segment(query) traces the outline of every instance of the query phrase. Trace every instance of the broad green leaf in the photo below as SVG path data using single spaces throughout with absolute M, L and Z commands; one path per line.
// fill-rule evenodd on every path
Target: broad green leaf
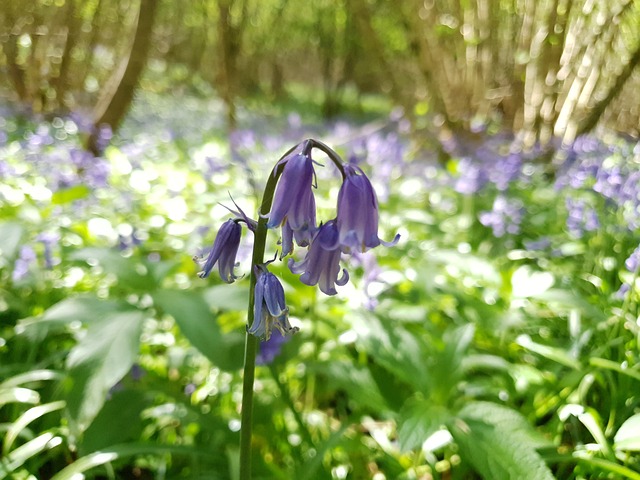
M 214 315 L 200 293 L 191 291 L 163 290 L 152 294 L 155 305 L 173 317 L 181 331 L 190 343 L 218 367 L 229 371 L 241 368 L 243 362 L 244 346 L 244 335 L 239 332 L 231 332 L 223 334 Z
M 13 443 L 19 435 L 21 431 L 34 421 L 47 414 L 57 410 L 61 410 L 65 405 L 65 401 L 56 401 L 31 408 L 25 412 L 13 422 L 8 430 L 3 443 L 2 450 L 5 455 L 9 452 Z
M 5 261 L 13 259 L 16 256 L 21 243 L 21 240 L 24 234 L 24 227 L 18 223 L 14 222 L 6 222 L 1 224 L 0 225 L 0 258 L 5 258 Z
M 143 311 L 132 310 L 123 312 L 113 312 L 96 320 L 88 326 L 86 334 L 71 351 L 67 359 L 67 364 L 73 384 L 68 400 L 68 407 L 71 415 L 80 430 L 85 430 L 104 404 L 108 392 L 130 369 L 136 358 L 139 350 L 139 339 L 145 315 Z
M 130 310 L 132 307 L 125 302 L 112 300 L 103 300 L 91 295 L 86 295 L 66 299 L 59 302 L 48 309 L 40 316 L 27 318 L 20 321 L 19 326 L 26 329 L 31 328 L 39 328 L 60 327 L 66 325 L 71 322 L 80 322 L 89 324 L 98 321 L 108 315 L 118 312 Z
M 379 412 L 388 410 L 388 407 L 378 388 L 378 387 L 372 376 L 370 371 L 366 368 L 355 366 L 349 362 L 345 361 L 333 361 L 316 365 L 311 367 L 309 371 L 314 371 L 328 377 L 327 382 L 329 387 L 344 390 L 348 395 L 349 399 L 359 404 L 368 409 Z
M 640 414 L 635 414 L 626 420 L 617 431 L 614 440 L 614 448 L 618 450 L 636 451 L 640 451 Z
M 551 446 L 551 442 L 535 430 L 531 426 L 524 416 L 514 409 L 493 402 L 478 401 L 469 403 L 459 411 L 458 417 L 464 420 L 471 420 L 484 421 L 495 426 L 500 430 L 510 435 L 513 439 L 517 438 L 519 442 L 529 445 L 533 448 L 537 449 Z
M 144 392 L 137 390 L 116 391 L 105 404 L 89 427 L 84 433 L 79 450 L 80 455 L 85 455 L 110 446 L 123 443 L 137 439 L 142 431 L 141 412 L 149 403 Z
M 398 434 L 400 450 L 404 452 L 420 447 L 424 442 L 430 436 L 444 425 L 450 417 L 450 413 L 445 407 L 433 404 L 433 402 L 423 399 L 410 399 L 403 407 L 399 414 L 398 425 L 399 423 Z
M 51 433 L 47 432 L 22 445 L 14 450 L 0 462 L 0 480 L 9 476 L 31 458 L 32 458 L 44 451 L 49 450 L 54 448 L 62 443 L 62 438 L 58 437 Z
M 455 419 L 448 423 L 448 427 L 458 446 L 462 459 L 469 462 L 482 477 L 488 479 L 553 480 L 553 475 L 535 448 L 544 445 L 541 440 L 535 441 L 534 431 L 517 412 L 508 408 L 486 402 L 476 402 L 466 406 Z

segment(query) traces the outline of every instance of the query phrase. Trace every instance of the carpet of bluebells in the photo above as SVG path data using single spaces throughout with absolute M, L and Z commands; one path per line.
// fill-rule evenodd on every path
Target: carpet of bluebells
M 235 274 L 246 276 L 227 286 L 215 275 L 199 279 L 196 258 L 205 257 L 233 199 L 244 212 L 255 212 L 269 171 L 284 152 L 307 137 L 320 139 L 368 174 L 380 204 L 380 239 L 401 235 L 398 245 L 343 258 L 351 280 L 331 297 L 303 284 L 279 261 L 269 267 L 283 283 L 292 325 L 300 330 L 287 339 L 275 333 L 260 349 L 254 416 L 254 477 L 268 479 L 558 479 L 640 478 L 639 268 L 640 264 L 640 142 L 614 136 L 584 137 L 552 151 L 522 150 L 513 136 L 487 128 L 465 139 L 451 137 L 444 142 L 448 160 L 410 140 L 408 125 L 397 112 L 372 122 L 344 119 L 323 125 L 294 113 L 276 116 L 240 110 L 239 129 L 227 137 L 219 101 L 142 95 L 118 135 L 103 131 L 104 154 L 96 159 L 81 148 L 88 131 L 82 115 L 36 120 L 5 108 L 0 116 L 0 479 L 153 478 L 226 479 L 236 477 L 251 235 L 242 237 Z M 330 161 L 316 154 L 318 218 L 329 219 L 341 185 Z

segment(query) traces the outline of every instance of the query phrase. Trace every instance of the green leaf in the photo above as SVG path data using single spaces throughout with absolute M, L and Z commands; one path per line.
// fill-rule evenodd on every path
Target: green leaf
M 109 248 L 97 248 L 93 247 L 82 249 L 74 253 L 71 258 L 77 260 L 83 260 L 89 263 L 98 263 L 103 268 L 105 272 L 113 274 L 117 276 L 119 285 L 129 287 L 135 290 L 141 290 L 146 292 L 157 288 L 156 278 L 150 274 L 149 269 L 145 264 L 138 259 L 134 258 L 125 258 L 119 251 Z
M 349 399 L 360 405 L 377 412 L 388 410 L 388 407 L 369 369 L 356 366 L 349 362 L 345 361 L 331 361 L 329 362 L 311 366 L 310 371 L 314 371 L 327 377 L 327 384 L 330 388 L 339 389 L 343 389 L 348 395 Z
M 132 309 L 131 305 L 121 301 L 107 300 L 103 300 L 91 295 L 86 295 L 65 299 L 54 305 L 45 311 L 41 316 L 28 318 L 24 319 L 19 322 L 19 328 L 27 329 L 34 328 L 41 328 L 48 329 L 49 327 L 58 328 L 62 327 L 73 321 L 89 324 L 98 321 L 108 315 L 120 311 L 126 311 Z
M 59 190 L 53 193 L 51 201 L 53 205 L 59 205 L 68 203 L 85 198 L 90 194 L 90 189 L 85 185 L 76 185 L 69 188 Z
M 244 335 L 239 332 L 222 333 L 214 315 L 200 293 L 196 292 L 180 290 L 163 290 L 152 294 L 155 305 L 173 317 L 181 331 L 190 343 L 211 361 L 215 365 L 224 370 L 231 371 L 241 368 L 243 363 L 244 347 Z
M 141 413 L 144 408 L 148 406 L 148 401 L 144 392 L 137 390 L 116 391 L 105 404 L 84 434 L 79 450 L 79 455 L 86 455 L 112 445 L 124 443 L 139 438 L 142 428 Z
M 0 389 L 0 407 L 8 403 L 38 404 L 40 400 L 40 396 L 37 391 L 25 388 L 13 387 L 15 388 Z
M 541 344 L 534 342 L 526 333 L 518 336 L 515 343 L 528 350 L 538 354 L 548 359 L 575 370 L 580 370 L 581 366 L 579 361 L 572 357 L 562 349 Z
M 244 286 L 219 285 L 206 289 L 203 293 L 203 298 L 211 308 L 233 311 L 244 311 L 248 309 L 249 293 L 249 289 Z
M 99 466 L 114 461 L 118 459 L 140 455 L 153 455 L 176 454 L 188 456 L 196 456 L 205 458 L 221 466 L 219 471 L 223 471 L 226 465 L 226 461 L 223 455 L 218 452 L 207 449 L 202 449 L 195 446 L 171 445 L 145 444 L 143 443 L 135 443 L 114 446 L 91 454 L 80 458 L 70 465 L 66 467 L 50 479 L 53 480 L 73 480 L 80 477 L 77 475 Z M 221 477 L 212 477 L 212 480 L 219 478 L 226 478 L 226 476 Z
M 519 413 L 509 408 L 487 402 L 475 402 L 468 405 L 459 413 L 458 417 L 448 423 L 448 427 L 458 446 L 462 459 L 470 463 L 483 478 L 530 480 L 554 480 L 553 475 L 535 449 L 549 444 L 537 435 Z
M 614 438 L 614 448 L 618 450 L 636 451 L 640 451 L 640 414 L 636 414 L 627 419 L 618 430 Z
M 59 380 L 64 377 L 58 372 L 51 370 L 41 369 L 43 370 L 34 370 L 16 375 L 4 381 L 0 385 L 0 390 L 11 387 L 15 387 L 29 383 L 50 380 Z
M 80 431 L 85 430 L 104 404 L 108 391 L 129 371 L 137 356 L 139 349 L 139 339 L 145 314 L 137 309 L 123 312 L 112 312 L 90 323 L 86 334 L 71 351 L 67 359 L 67 364 L 73 384 L 68 400 L 68 408 Z
M 54 448 L 62 443 L 62 438 L 55 436 L 51 433 L 45 433 L 15 449 L 6 457 L 0 463 L 0 480 L 5 478 L 10 475 L 30 459 L 44 451 L 49 450 Z
M 399 414 L 398 422 L 399 426 L 398 433 L 400 450 L 404 452 L 420 447 L 428 437 L 438 430 L 441 426 L 445 424 L 450 417 L 449 411 L 444 407 L 438 405 L 434 405 L 433 402 L 423 399 L 411 399 L 405 403 Z
M 18 223 L 14 222 L 8 222 L 0 224 L 0 258 L 10 260 L 16 257 L 19 248 L 21 244 L 21 240 L 24 234 L 24 227 Z
M 579 295 L 569 290 L 556 288 L 552 288 L 543 292 L 530 295 L 529 298 L 539 300 L 544 302 L 556 311 L 569 311 L 575 308 L 580 309 L 586 315 L 598 321 L 606 321 L 607 317 L 602 310 L 592 305 Z
M 31 408 L 25 412 L 13 422 L 8 430 L 3 443 L 2 450 L 5 455 L 9 452 L 13 443 L 19 435 L 21 431 L 34 421 L 47 414 L 57 410 L 61 410 L 65 405 L 65 401 L 57 401 L 50 403 L 41 405 Z

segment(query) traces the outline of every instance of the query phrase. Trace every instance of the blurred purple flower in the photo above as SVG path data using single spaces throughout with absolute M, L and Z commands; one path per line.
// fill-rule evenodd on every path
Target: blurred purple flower
M 290 326 L 288 319 L 288 308 L 286 305 L 283 288 L 278 278 L 264 266 L 256 266 L 255 272 L 256 276 L 256 282 L 254 294 L 254 316 L 252 324 L 248 329 L 248 333 L 264 340 L 269 340 L 273 327 L 277 328 L 283 336 L 295 332 L 299 329 Z
M 28 275 L 31 265 L 35 262 L 37 258 L 35 252 L 30 246 L 26 245 L 21 247 L 18 259 L 16 260 L 14 265 L 14 269 L 12 273 L 12 279 L 14 282 L 22 280 Z
M 53 254 L 53 247 L 58 244 L 60 237 L 59 233 L 48 232 L 44 232 L 37 236 L 36 240 L 42 243 L 44 247 L 44 254 L 45 264 L 46 268 L 50 269 L 60 261 L 58 259 L 54 259 Z
M 492 166 L 488 175 L 490 181 L 495 184 L 497 189 L 501 191 L 507 190 L 510 183 L 518 178 L 521 172 L 522 164 L 522 159 L 520 155 L 516 153 L 512 153 L 505 157 L 499 157 Z
M 565 201 L 568 215 L 566 223 L 568 231 L 577 238 L 581 238 L 585 231 L 595 231 L 601 226 L 596 212 L 592 207 L 588 207 L 582 199 L 575 199 L 571 197 L 567 197 Z
M 213 247 L 203 264 L 203 270 L 197 274 L 201 278 L 207 278 L 217 261 L 220 275 L 223 281 L 227 283 L 232 283 L 237 278 L 233 272 L 236 261 L 236 257 L 240 242 L 242 228 L 237 220 L 229 219 L 221 227 L 214 241 Z
M 261 365 L 266 365 L 271 364 L 274 360 L 281 352 L 283 345 L 289 341 L 291 337 L 283 335 L 280 331 L 276 330 L 270 337 L 269 339 L 260 343 L 259 350 L 256 359 L 256 364 Z
M 547 237 L 542 237 L 537 240 L 531 241 L 524 241 L 523 244 L 526 250 L 531 251 L 543 251 L 548 249 L 551 245 L 551 240 Z
M 339 234 L 339 242 L 345 253 L 353 250 L 363 252 L 370 248 L 374 248 L 382 243 L 387 246 L 395 245 L 399 239 L 398 234 L 391 243 L 382 241 L 378 238 L 378 204 L 375 192 L 368 178 L 359 167 L 347 164 L 344 167 L 345 177 L 338 195 L 336 224 Z
M 623 283 L 620 287 L 618 291 L 614 294 L 614 297 L 619 300 L 624 300 L 625 297 L 630 290 L 631 288 L 630 284 L 626 283 Z
M 479 220 L 484 226 L 492 228 L 495 237 L 503 237 L 506 233 L 513 234 L 518 234 L 520 231 L 520 225 L 523 215 L 523 208 L 522 203 L 516 200 L 510 201 L 503 195 L 498 195 L 494 201 L 492 211 L 480 212 Z
M 301 262 L 295 262 L 290 258 L 288 264 L 291 271 L 296 274 L 301 274 L 300 281 L 305 284 L 311 286 L 318 284 L 321 291 L 328 295 L 336 295 L 335 285 L 343 286 L 348 282 L 349 276 L 347 270 L 342 268 L 342 277 L 338 278 L 340 271 L 340 261 L 341 253 L 338 228 L 335 220 L 331 220 L 321 226 L 313 240 L 305 257 Z
M 627 270 L 633 273 L 637 272 L 640 265 L 640 246 L 638 246 L 625 261 L 625 266 Z
M 486 170 L 469 158 L 462 158 L 458 165 L 458 170 L 460 173 L 454 184 L 454 189 L 459 193 L 469 195 L 477 192 L 486 185 L 488 178 Z

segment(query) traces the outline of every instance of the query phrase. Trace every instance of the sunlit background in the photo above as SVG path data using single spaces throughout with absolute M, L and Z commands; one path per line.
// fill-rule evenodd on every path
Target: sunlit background
M 215 272 L 205 280 L 196 274 L 233 202 L 255 219 L 269 171 L 284 152 L 306 138 L 320 139 L 369 175 L 380 202 L 380 238 L 402 237 L 397 245 L 343 258 L 351 280 L 331 298 L 301 283 L 282 260 L 269 266 L 283 283 L 295 335 L 263 346 L 257 371 L 253 446 L 255 479 L 640 479 L 639 257 L 640 253 L 640 2 L 631 0 L 317 1 L 257 0 L 1 0 L 0 19 L 0 479 L 237 479 L 243 355 L 252 237 L 245 231 L 238 255 L 238 282 L 226 286 Z M 334 218 L 341 176 L 327 158 L 316 153 L 318 221 Z M 277 231 L 270 233 L 266 256 L 272 258 L 279 248 Z M 293 258 L 302 259 L 306 249 L 297 247 Z

